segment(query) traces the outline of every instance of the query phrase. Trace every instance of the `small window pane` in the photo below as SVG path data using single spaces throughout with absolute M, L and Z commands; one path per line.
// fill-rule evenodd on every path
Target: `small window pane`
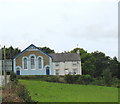
M 59 69 L 56 69 L 56 75 L 59 75 Z
M 67 69 L 65 69 L 65 74 L 69 74 L 69 70 Z
M 38 66 L 40 70 L 42 67 L 42 60 L 39 56 L 38 61 Z
M 59 64 L 55 64 L 55 66 L 59 66 Z
M 24 58 L 24 69 L 27 69 L 27 58 Z
M 35 69 L 35 59 L 33 55 L 31 58 L 31 69 Z

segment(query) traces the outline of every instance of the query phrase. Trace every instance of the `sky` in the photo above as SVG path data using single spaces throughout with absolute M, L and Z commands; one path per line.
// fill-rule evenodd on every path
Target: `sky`
M 12 45 L 14 47 L 18 47 L 23 50 L 31 44 L 33 44 L 37 46 L 38 47 L 42 47 L 46 46 L 49 47 L 57 52 L 69 51 L 77 47 L 83 48 L 89 52 L 93 52 L 97 50 L 103 52 L 107 55 L 112 57 L 117 56 L 118 58 L 118 0 L 0 0 L 0 45 L 8 47 Z

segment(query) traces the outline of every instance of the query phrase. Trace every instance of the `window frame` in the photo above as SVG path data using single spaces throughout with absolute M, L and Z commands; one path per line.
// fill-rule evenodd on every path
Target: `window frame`
M 38 56 L 37 59 L 37 68 L 40 70 L 42 70 L 44 66 L 44 60 L 42 56 Z M 39 68 L 39 58 L 41 58 L 41 68 Z
M 33 70 L 37 69 L 36 68 L 36 56 L 33 54 L 32 53 L 29 57 L 30 63 L 30 69 Z M 34 57 L 34 64 L 35 64 L 33 69 L 31 67 L 31 57 Z
M 61 65 L 59 63 L 55 63 L 55 67 L 59 67 Z
M 60 75 L 60 69 L 55 69 L 55 74 L 57 75 Z M 59 73 L 57 74 L 56 73 L 57 71 Z
M 26 56 L 25 55 L 22 59 L 22 68 L 25 70 L 28 70 L 28 57 Z M 24 66 L 25 68 L 24 63 L 24 59 L 27 59 L 27 68 L 25 69 Z
M 69 68 L 65 68 L 64 70 L 64 74 L 67 75 L 69 74 Z M 66 71 L 67 69 L 67 73 Z

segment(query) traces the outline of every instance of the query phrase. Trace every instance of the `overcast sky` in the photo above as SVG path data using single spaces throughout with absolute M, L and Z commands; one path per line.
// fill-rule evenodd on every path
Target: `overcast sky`
M 112 57 L 114 56 L 118 56 L 118 0 L 0 0 L 0 43 L 2 46 L 5 45 L 8 47 L 11 45 L 14 47 L 20 47 L 18 48 L 23 49 L 25 48 L 31 44 L 33 44 L 39 47 L 47 46 L 55 50 L 56 52 L 69 51 L 77 47 L 77 43 L 79 48 L 83 48 L 89 52 L 97 51 L 95 50 L 101 51 Z

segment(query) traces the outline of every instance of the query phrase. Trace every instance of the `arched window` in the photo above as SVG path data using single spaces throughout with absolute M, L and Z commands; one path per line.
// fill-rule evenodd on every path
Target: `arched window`
M 35 69 L 35 57 L 33 56 L 32 55 L 30 61 L 31 59 L 31 69 Z
M 42 67 L 42 58 L 40 56 L 38 59 L 38 68 L 41 69 Z
M 42 56 L 38 56 L 37 59 L 38 65 L 38 69 L 43 69 L 44 65 L 44 61 Z
M 22 68 L 24 69 L 28 69 L 28 57 L 24 56 L 22 59 Z
M 24 58 L 23 62 L 24 60 L 24 69 L 27 69 L 27 58 Z

